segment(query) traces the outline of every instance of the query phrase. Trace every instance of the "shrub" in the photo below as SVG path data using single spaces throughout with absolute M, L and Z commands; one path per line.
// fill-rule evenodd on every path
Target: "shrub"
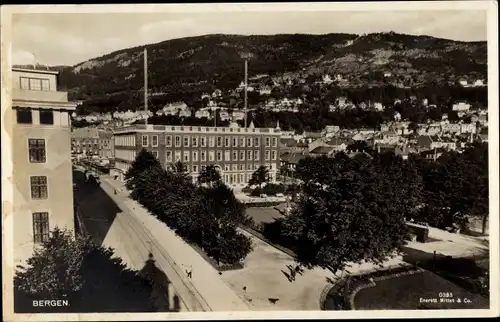
M 263 189 L 259 188 L 261 187 L 257 187 L 251 191 L 251 196 L 258 197 L 263 193 Z
M 285 187 L 283 186 L 285 185 L 268 183 L 267 185 L 262 188 L 262 193 L 269 195 L 275 195 L 279 193 L 284 193 L 285 191 Z

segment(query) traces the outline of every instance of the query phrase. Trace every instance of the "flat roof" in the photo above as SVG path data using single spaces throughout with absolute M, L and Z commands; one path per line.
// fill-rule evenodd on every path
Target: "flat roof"
M 59 71 L 48 70 L 46 69 L 44 70 L 40 69 L 36 69 L 20 68 L 14 67 L 13 66 L 12 71 L 21 72 L 26 72 L 44 74 L 49 74 L 58 75 L 59 73 Z

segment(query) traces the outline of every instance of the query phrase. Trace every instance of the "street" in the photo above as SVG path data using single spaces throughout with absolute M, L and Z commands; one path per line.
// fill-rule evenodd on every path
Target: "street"
M 78 211 L 83 225 L 87 231 L 100 246 L 102 244 L 115 218 L 121 211 L 121 210 L 111 198 L 98 186 L 94 184 L 85 182 L 85 176 L 83 171 L 77 169 L 73 169 L 73 181 L 76 185 L 76 191 L 74 191 L 74 196 Z

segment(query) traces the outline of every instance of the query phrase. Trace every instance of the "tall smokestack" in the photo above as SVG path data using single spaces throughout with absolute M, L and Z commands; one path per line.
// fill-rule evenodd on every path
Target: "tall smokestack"
M 247 128 L 247 96 L 248 78 L 248 61 L 249 60 L 245 59 L 245 78 L 244 83 L 245 81 L 244 96 L 244 114 L 245 112 L 244 121 L 244 127 Z
M 145 47 L 144 52 L 144 107 L 146 114 L 145 123 L 147 126 L 148 119 L 147 121 L 148 103 L 148 81 L 147 62 L 147 50 Z

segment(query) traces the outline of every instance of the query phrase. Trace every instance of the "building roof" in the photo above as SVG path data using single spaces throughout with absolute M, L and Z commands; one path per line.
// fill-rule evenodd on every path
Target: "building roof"
M 297 141 L 293 139 L 289 138 L 281 138 L 280 141 L 280 143 L 288 147 L 298 146 L 297 145 Z
M 332 146 L 338 146 L 344 144 L 348 145 L 352 143 L 352 140 L 348 138 L 336 137 L 334 137 L 332 138 L 326 142 L 327 145 Z
M 99 138 L 99 132 L 97 128 L 95 127 L 84 127 L 82 128 L 77 129 L 72 133 L 72 137 L 75 138 L 95 138 L 95 139 Z
M 300 153 L 290 153 L 286 152 L 280 156 L 281 161 L 291 164 L 298 164 L 299 161 L 308 157 L 309 155 L 310 154 Z
M 309 152 L 312 154 L 330 154 L 328 153 L 332 152 L 333 148 L 328 146 L 320 146 L 315 148 L 311 151 Z
M 432 143 L 432 139 L 427 135 L 421 135 L 417 137 L 417 145 L 421 147 L 430 147 L 431 143 Z

